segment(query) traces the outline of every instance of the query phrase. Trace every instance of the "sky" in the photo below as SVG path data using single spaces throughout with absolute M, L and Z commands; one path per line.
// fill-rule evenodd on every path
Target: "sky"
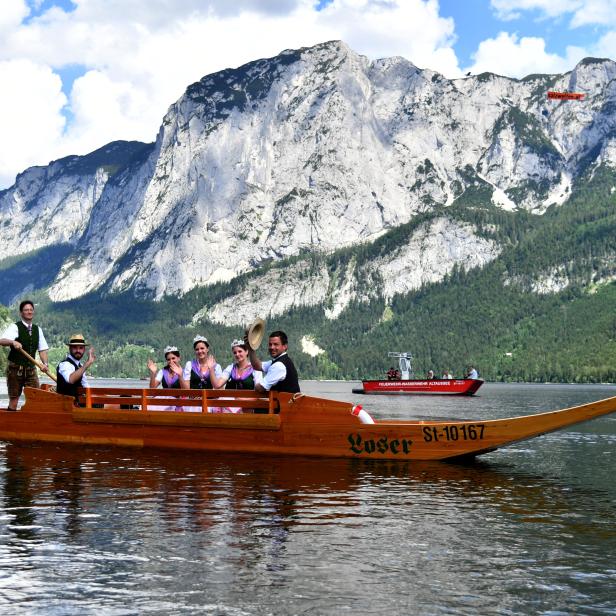
M 487 71 L 518 78 L 533 73 L 560 73 L 572 70 L 577 62 L 586 56 L 616 58 L 616 0 L 0 0 L 0 190 L 11 186 L 20 171 L 72 154 L 85 154 L 117 139 L 154 141 L 166 109 L 182 95 L 187 86 L 207 74 L 254 60 L 277 55 L 280 51 L 340 38 L 357 52 L 372 58 L 403 56 L 421 68 L 431 68 L 450 78 Z

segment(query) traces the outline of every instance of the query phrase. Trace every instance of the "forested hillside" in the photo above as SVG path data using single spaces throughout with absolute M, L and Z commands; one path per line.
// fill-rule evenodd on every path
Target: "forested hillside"
M 485 379 L 560 382 L 616 382 L 616 173 L 601 167 L 576 190 L 565 205 L 552 208 L 542 216 L 500 210 L 485 199 L 480 185 L 461 196 L 451 208 L 436 209 L 421 219 L 445 215 L 472 223 L 504 247 L 500 256 L 486 267 L 466 272 L 457 268 L 444 282 L 425 286 L 416 292 L 368 302 L 353 301 L 336 320 L 325 319 L 323 307 L 296 308 L 267 324 L 270 329 L 283 328 L 291 337 L 290 354 L 295 358 L 303 378 L 357 378 L 382 375 L 390 364 L 387 351 L 411 351 L 415 358 L 415 371 L 421 375 L 430 368 L 438 372 L 448 369 L 459 375 L 470 362 L 477 366 Z M 197 332 L 209 337 L 216 357 L 224 365 L 231 360 L 229 341 L 241 335 L 241 328 L 191 322 L 198 308 L 232 294 L 250 278 L 261 275 L 263 268 L 227 283 L 195 289 L 183 296 L 151 302 L 128 295 L 90 295 L 70 302 L 54 304 L 38 297 L 37 316 L 53 346 L 52 359 L 64 353 L 63 341 L 73 332 L 82 331 L 96 346 L 99 356 L 93 374 L 112 376 L 145 376 L 147 356 L 161 357 L 164 345 L 175 344 L 182 348 L 184 358 L 191 356 L 191 339 Z M 416 220 L 391 231 L 376 241 L 333 253 L 293 258 L 304 262 L 306 275 L 324 264 L 333 272 L 351 258 L 363 263 L 376 258 L 384 247 L 404 243 L 413 227 L 420 223 Z M 308 334 L 326 352 L 313 358 L 300 350 L 298 341 Z M 286 268 L 290 260 L 267 267 Z
M 4 306 L 0 306 L 0 336 L 4 329 L 11 321 L 11 315 L 8 309 Z M 8 350 L 5 352 L 0 351 L 0 370 L 2 374 L 6 367 L 6 359 L 8 354 Z

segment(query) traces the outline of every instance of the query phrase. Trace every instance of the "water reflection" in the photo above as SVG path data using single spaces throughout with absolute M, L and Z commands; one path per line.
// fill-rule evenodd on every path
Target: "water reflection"
M 17 541 L 10 542 L 12 548 L 17 546 L 20 553 L 25 553 L 28 549 L 29 542 L 36 540 L 36 515 L 34 509 L 34 501 L 31 478 L 32 466 L 22 460 L 20 455 L 10 457 L 7 456 L 5 474 L 5 481 L 3 485 L 3 495 L 5 516 L 3 516 L 7 522 L 7 528 Z
M 249 456 L 216 453 L 156 452 L 86 447 L 7 443 L 4 451 L 5 465 L 2 487 L 6 512 L 15 517 L 8 528 L 19 538 L 31 539 L 37 538 L 49 508 L 62 512 L 60 528 L 71 537 L 79 535 L 89 515 L 95 515 L 113 499 L 128 514 L 146 518 L 154 517 L 165 533 L 210 532 L 218 525 L 224 525 L 227 533 L 241 543 L 245 535 L 251 542 L 261 534 L 275 536 L 281 541 L 293 526 L 316 526 L 335 522 L 352 526 L 365 516 L 365 500 L 368 495 L 373 505 L 384 497 L 389 508 L 409 509 L 423 500 L 444 504 L 453 501 L 495 507 L 529 522 L 558 518 L 562 524 L 575 523 L 580 499 L 607 506 L 613 503 L 602 490 L 578 487 L 572 500 L 572 488 L 553 478 L 525 473 L 513 464 L 477 461 L 463 464 L 385 460 L 359 460 Z
M 615 573 L 609 564 L 616 542 L 616 514 L 612 494 L 596 484 L 576 485 L 551 472 L 530 472 L 517 460 L 502 458 L 464 465 L 370 460 L 345 460 L 167 452 L 9 443 L 5 445 L 1 489 L 6 524 L 0 540 L 0 561 L 28 580 L 3 582 L 13 594 L 19 588 L 33 611 L 48 612 L 50 596 L 60 597 L 82 614 L 104 607 L 121 612 L 128 593 L 141 611 L 201 613 L 203 604 L 220 606 L 220 613 L 232 612 L 230 606 L 248 612 L 337 614 L 341 609 L 396 613 L 516 613 L 531 605 L 538 609 L 583 608 L 596 604 L 616 608 L 607 588 Z

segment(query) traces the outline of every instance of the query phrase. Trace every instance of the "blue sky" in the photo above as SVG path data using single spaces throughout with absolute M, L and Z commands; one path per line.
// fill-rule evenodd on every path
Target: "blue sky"
M 279 53 L 282 49 L 313 45 L 325 40 L 340 39 L 368 58 L 404 56 L 421 68 L 432 68 L 453 79 L 469 71 L 475 73 L 488 71 L 519 78 L 531 73 L 556 73 L 570 71 L 583 56 L 616 57 L 616 0 L 233 0 L 2 0 L 0 19 L 0 81 L 3 85 L 0 109 L 0 189 L 10 185 L 19 171 L 70 154 L 84 154 L 116 139 L 154 140 L 165 111 L 190 84 L 208 73 Z
M 455 30 L 457 38 L 453 46 L 462 65 L 469 67 L 472 63 L 472 57 L 482 41 L 494 37 L 498 32 L 505 31 L 515 33 L 521 36 L 543 37 L 546 41 L 548 50 L 563 56 L 568 45 L 582 44 L 586 40 L 592 40 L 593 36 L 589 29 L 572 29 L 568 27 L 568 20 L 562 17 L 548 21 L 539 9 L 521 12 L 519 17 L 510 21 L 505 21 L 497 17 L 494 10 L 486 0 L 440 0 L 440 14 L 445 17 L 452 17 L 455 22 Z
M 29 15 L 24 19 L 24 23 L 32 20 L 46 13 L 50 8 L 57 7 L 61 8 L 64 11 L 69 12 L 75 10 L 78 6 L 71 0 L 28 0 L 26 3 L 29 9 Z

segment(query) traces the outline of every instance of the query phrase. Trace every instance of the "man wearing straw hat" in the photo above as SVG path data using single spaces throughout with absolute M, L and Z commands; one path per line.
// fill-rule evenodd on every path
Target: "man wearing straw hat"
M 44 368 L 48 374 L 48 347 L 42 330 L 39 326 L 32 323 L 35 311 L 33 301 L 25 300 L 20 303 L 19 309 L 21 320 L 9 325 L 3 333 L 0 339 L 0 345 L 11 347 L 8 357 L 6 376 L 9 400 L 8 411 L 16 411 L 19 398 L 25 386 L 40 388 L 36 367 L 23 353 L 24 351 L 34 358 L 38 350 Z
M 72 395 L 77 401 L 78 395 L 78 388 L 85 388 L 89 387 L 86 374 L 87 369 L 94 363 L 95 359 L 94 348 L 90 348 L 87 359 L 82 365 L 80 360 L 83 358 L 87 346 L 89 346 L 86 342 L 82 334 L 74 334 L 70 338 L 67 344 L 69 348 L 69 352 L 64 360 L 57 366 L 57 392 L 66 395 Z
M 288 338 L 285 332 L 278 330 L 269 334 L 268 351 L 272 360 L 263 362 L 260 361 L 251 345 L 249 343 L 249 352 L 250 362 L 254 370 L 262 370 L 264 374 L 264 378 L 261 384 L 255 384 L 255 390 L 260 392 L 277 391 L 292 393 L 300 392 L 298 376 L 296 369 L 291 359 L 287 354 L 288 346 Z

